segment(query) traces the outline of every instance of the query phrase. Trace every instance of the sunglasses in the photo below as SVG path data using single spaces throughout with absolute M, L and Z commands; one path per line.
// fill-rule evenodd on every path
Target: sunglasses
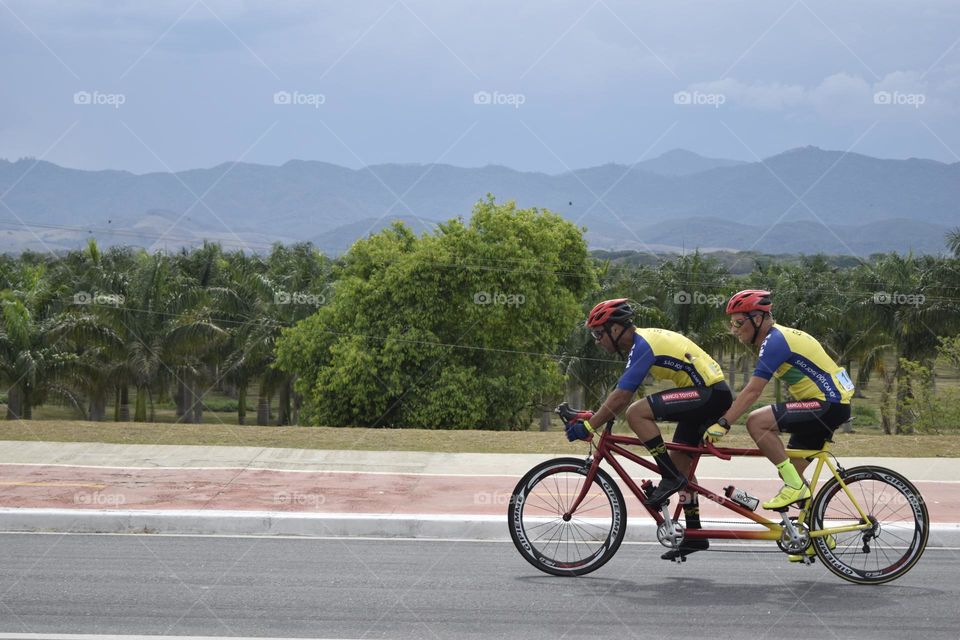
M 600 341 L 602 338 L 604 334 L 603 330 L 592 330 L 591 329 L 590 334 L 593 338 L 596 341 Z
M 738 319 L 732 319 L 730 322 L 731 327 L 738 329 L 744 325 L 747 321 L 753 317 L 752 315 L 748 314 L 746 317 Z

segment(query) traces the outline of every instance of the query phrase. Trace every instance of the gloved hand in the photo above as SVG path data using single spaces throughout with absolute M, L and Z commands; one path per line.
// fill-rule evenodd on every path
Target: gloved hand
M 708 427 L 703 437 L 703 440 L 708 443 L 714 444 L 718 442 L 726 435 L 729 430 L 729 427 L 724 427 L 721 423 L 716 423 Z
M 568 441 L 572 442 L 576 440 L 591 441 L 595 432 L 587 419 L 581 420 L 576 420 L 566 423 L 565 430 Z

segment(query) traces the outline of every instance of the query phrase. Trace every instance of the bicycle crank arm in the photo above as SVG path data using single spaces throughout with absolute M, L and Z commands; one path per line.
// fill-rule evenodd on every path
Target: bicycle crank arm
M 670 514 L 670 509 L 669 500 L 662 502 L 660 509 L 663 517 L 663 521 L 659 526 L 657 532 L 659 542 L 664 546 L 669 548 L 675 551 L 673 561 L 679 563 L 687 560 L 679 551 L 679 547 L 683 541 L 685 534 L 684 527 L 678 522 L 673 521 Z

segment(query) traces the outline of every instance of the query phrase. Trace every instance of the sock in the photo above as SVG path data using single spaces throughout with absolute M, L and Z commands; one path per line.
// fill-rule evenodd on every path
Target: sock
M 788 457 L 788 459 L 776 465 L 776 467 L 780 476 L 789 487 L 796 489 L 803 487 L 803 482 L 794 466 Z
M 689 491 L 685 494 L 687 499 L 683 507 L 684 515 L 687 529 L 701 529 L 699 503 L 697 494 Z
M 683 478 L 683 476 L 676 467 L 668 455 L 666 446 L 661 436 L 659 435 L 643 443 L 658 465 L 663 476 L 678 479 Z

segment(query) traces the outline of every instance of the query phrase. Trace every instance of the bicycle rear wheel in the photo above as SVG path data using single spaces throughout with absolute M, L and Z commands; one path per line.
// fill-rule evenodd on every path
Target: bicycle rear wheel
M 861 584 L 881 584 L 898 578 L 915 565 L 925 549 L 929 532 L 929 520 L 926 506 L 918 490 L 900 474 L 885 468 L 873 466 L 863 466 L 846 470 L 843 476 L 844 482 L 873 525 L 870 530 L 831 534 L 836 543 L 835 549 L 829 549 L 826 536 L 811 540 L 817 555 L 829 570 L 846 580 Z M 862 519 L 853 503 L 834 477 L 817 493 L 811 511 L 811 528 L 815 530 L 859 524 Z
M 583 488 L 589 468 L 582 459 L 560 458 L 545 462 L 531 469 L 516 486 L 511 497 L 508 519 L 512 540 L 523 557 L 539 570 L 553 575 L 578 576 L 597 570 L 614 555 L 623 540 L 626 528 L 626 508 L 621 491 L 606 472 L 599 468 L 588 492 L 574 514 L 565 516 Z

